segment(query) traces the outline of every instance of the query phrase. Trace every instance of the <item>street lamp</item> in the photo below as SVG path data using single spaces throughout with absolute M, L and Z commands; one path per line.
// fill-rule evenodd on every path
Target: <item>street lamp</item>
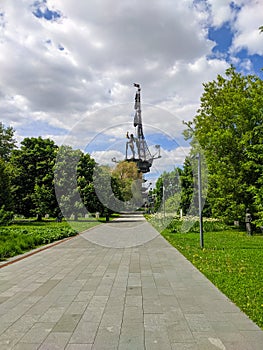
M 198 162 L 198 194 L 199 212 L 199 219 L 200 237 L 200 247 L 203 248 L 204 248 L 203 228 L 202 207 L 202 189 L 201 170 L 201 156 L 200 151 L 197 156 Z
M 165 217 L 165 187 L 163 183 L 163 207 L 164 219 Z

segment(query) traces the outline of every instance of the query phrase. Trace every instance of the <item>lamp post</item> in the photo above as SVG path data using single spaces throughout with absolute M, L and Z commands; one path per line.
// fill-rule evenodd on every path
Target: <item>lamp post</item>
M 163 208 L 164 218 L 165 216 L 165 187 L 163 183 Z
M 199 218 L 200 236 L 200 247 L 203 248 L 204 248 L 203 228 L 202 207 L 202 189 L 201 170 L 201 156 L 200 151 L 197 156 L 198 162 L 198 194 L 199 212 Z

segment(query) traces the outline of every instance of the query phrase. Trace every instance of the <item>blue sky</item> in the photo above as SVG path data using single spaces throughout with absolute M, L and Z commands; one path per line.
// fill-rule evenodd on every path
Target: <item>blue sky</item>
M 176 1 L 166 0 L 149 2 L 121 0 L 82 1 L 77 4 L 72 0 L 56 0 L 24 1 L 14 0 L 0 3 L 0 113 L 2 123 L 15 127 L 17 140 L 21 141 L 24 137 L 39 136 L 52 138 L 57 144 L 66 143 L 90 152 L 100 162 L 109 162 L 115 152 L 116 158 L 123 158 L 125 151 L 126 131 L 133 132 L 134 81 L 142 85 L 143 116 L 146 137 L 150 146 L 161 144 L 163 155 L 161 160 L 156 161 L 156 174 L 182 163 L 189 149 L 189 144 L 182 137 L 183 121 L 191 120 L 198 109 L 204 83 L 215 79 L 218 74 L 223 75 L 231 63 L 243 74 L 255 74 L 263 79 L 263 34 L 259 33 L 258 27 L 263 24 L 263 0 L 186 0 Z
M 263 72 L 262 67 L 263 59 L 262 55 L 256 54 L 250 54 L 247 48 L 240 49 L 234 56 L 239 60 L 239 64 L 234 64 L 232 60 L 231 52 L 229 52 L 233 41 L 234 35 L 233 30 L 230 25 L 230 23 L 226 23 L 219 28 L 210 27 L 208 31 L 208 35 L 209 39 L 215 42 L 217 44 L 213 47 L 212 52 L 210 57 L 216 57 L 219 55 L 223 55 L 229 64 L 233 64 L 236 68 L 240 72 L 245 74 L 250 72 L 256 75 L 262 79 L 263 77 Z M 244 73 L 244 67 L 242 66 L 242 62 L 249 62 L 250 66 L 250 70 L 246 69 Z

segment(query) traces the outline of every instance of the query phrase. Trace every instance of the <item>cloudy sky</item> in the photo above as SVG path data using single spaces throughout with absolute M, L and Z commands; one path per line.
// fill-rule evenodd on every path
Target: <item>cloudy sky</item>
M 259 34 L 258 26 L 263 25 L 263 0 L 153 0 L 149 1 L 129 0 L 92 0 L 86 1 L 60 0 L 0 0 L 0 113 L 2 123 L 15 127 L 17 140 L 21 141 L 24 137 L 39 136 L 52 138 L 58 145 L 64 143 L 87 150 L 99 161 L 108 161 L 113 155 L 121 160 L 125 151 L 125 131 L 133 132 L 132 122 L 134 113 L 134 82 L 142 84 L 143 120 L 145 124 L 145 134 L 152 151 L 156 143 L 161 145 L 164 158 L 155 162 L 155 173 L 175 164 L 181 164 L 188 150 L 188 144 L 182 139 L 183 121 L 192 119 L 198 107 L 203 88 L 202 83 L 215 79 L 218 74 L 223 74 L 230 64 L 234 64 L 238 70 L 245 74 L 251 73 L 263 77 L 263 34 Z

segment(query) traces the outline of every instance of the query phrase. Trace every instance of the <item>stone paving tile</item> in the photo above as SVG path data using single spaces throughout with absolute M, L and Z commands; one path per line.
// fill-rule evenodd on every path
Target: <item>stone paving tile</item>
M 41 344 L 51 331 L 55 324 L 50 322 L 36 322 L 29 331 L 25 333 L 25 334 L 20 340 L 20 342 L 25 343 L 36 343 Z
M 82 320 L 86 322 L 93 322 L 98 323 L 100 322 L 104 312 L 104 307 L 94 306 L 88 306 L 85 311 L 82 317 Z
M 144 349 L 144 333 L 143 324 L 141 323 L 137 323 L 132 324 L 122 325 L 119 343 L 119 348 L 117 348 L 121 350 L 132 349 Z
M 156 349 L 156 350 L 161 348 L 170 350 L 171 348 L 169 337 L 163 316 L 163 314 L 145 314 L 144 320 L 145 338 L 145 343 L 146 349 Z
M 2 321 L 0 324 L 0 335 L 9 328 L 12 324 L 12 322 L 6 322 Z
M 37 350 L 39 348 L 39 344 L 33 343 L 17 343 L 13 348 L 13 350 Z
M 236 328 L 240 331 L 258 331 L 258 329 L 257 325 L 253 322 L 246 316 L 239 311 L 240 312 L 234 313 L 224 313 L 224 315 L 225 319 L 230 321 L 231 323 L 235 325 Z M 215 319 L 211 319 L 212 322 Z
M 81 320 L 78 324 L 71 337 L 69 343 L 80 344 L 86 343 L 89 344 L 94 342 L 98 330 L 99 324 L 100 323 L 89 322 Z
M 87 307 L 87 303 L 84 301 L 80 302 L 76 301 L 73 301 L 66 310 L 65 313 L 66 314 L 78 314 L 82 315 L 85 311 Z
M 94 344 L 68 344 L 65 349 L 66 350 L 90 350 L 92 349 L 92 345 Z
M 49 279 L 38 287 L 37 289 L 32 292 L 31 296 L 43 296 L 47 295 L 49 291 L 53 289 L 60 281 L 61 280 L 55 280 Z
M 55 332 L 51 332 L 42 344 L 38 349 L 41 350 L 64 350 L 71 336 L 71 333 L 65 332 L 61 332 L 57 333 Z
M 7 329 L 1 336 L 0 339 L 0 349 L 3 350 L 9 350 L 18 343 L 18 342 L 23 336 L 24 334 L 25 333 L 12 330 Z
M 146 332 L 145 338 L 146 336 L 145 343 L 145 349 L 150 350 L 161 350 L 159 349 L 166 350 L 172 350 L 170 342 L 166 340 L 164 335 L 163 337 L 162 334 L 158 333 L 157 332 L 153 338 L 153 336 L 150 332 L 150 334 Z
M 139 323 L 143 323 L 143 317 L 144 317 L 142 308 L 140 307 L 142 306 L 125 306 L 123 317 L 123 322 L 126 324 Z
M 204 314 L 185 314 L 185 317 L 189 326 L 190 330 L 193 332 L 202 332 L 211 331 L 212 329 L 212 325 L 209 323 Z
M 172 343 L 171 346 L 172 350 L 199 350 L 198 347 L 199 346 L 195 343 Z M 216 350 L 215 348 L 212 350 Z
M 8 332 L 20 333 L 24 334 L 29 331 L 32 327 L 37 321 L 37 319 L 33 317 L 25 315 L 12 324 L 8 329 Z
M 58 322 L 59 320 L 62 316 L 67 308 L 66 306 L 52 306 L 39 318 L 39 322 Z
M 113 349 L 117 349 L 118 347 L 119 340 L 121 328 L 119 324 L 118 326 L 114 325 L 105 327 L 103 327 L 100 325 L 94 341 L 94 345 L 93 348 L 96 349 L 108 349 L 112 348 Z
M 161 303 L 159 298 L 157 297 L 153 297 L 151 298 L 143 299 L 143 309 L 145 314 L 159 314 L 163 312 Z
M 73 332 L 77 325 L 81 317 L 81 315 L 79 314 L 66 314 L 65 312 L 59 320 L 55 325 L 53 329 L 54 332 Z

